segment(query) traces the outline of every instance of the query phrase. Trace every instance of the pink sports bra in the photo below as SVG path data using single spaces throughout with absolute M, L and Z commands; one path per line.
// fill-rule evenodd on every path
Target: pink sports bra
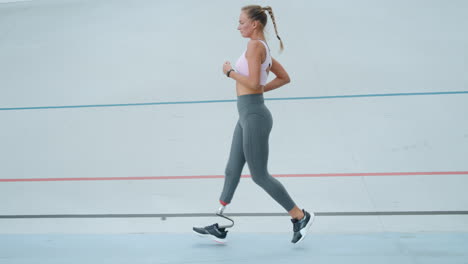
M 272 66 L 272 59 L 270 53 L 269 47 L 268 46 L 264 41 L 260 40 L 263 43 L 266 49 L 266 57 L 265 61 L 261 64 L 261 68 L 260 85 L 265 85 L 267 81 L 268 75 L 267 69 Z M 236 67 L 236 71 L 242 75 L 247 76 L 249 76 L 249 73 L 248 62 L 245 56 L 246 51 L 244 51 L 237 61 L 235 67 Z

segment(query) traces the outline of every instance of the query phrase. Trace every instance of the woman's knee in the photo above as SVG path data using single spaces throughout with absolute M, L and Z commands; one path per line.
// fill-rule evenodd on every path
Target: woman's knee
M 262 187 L 264 187 L 272 184 L 273 178 L 273 177 L 267 174 L 261 173 L 263 174 L 252 174 L 252 180 L 258 185 Z
M 228 178 L 237 178 L 241 176 L 239 175 L 243 172 L 235 168 L 230 167 L 232 166 L 227 166 L 225 169 L 225 177 Z
M 232 169 L 228 166 L 225 168 L 225 172 L 224 172 L 226 177 L 229 177 L 233 175 L 234 174 Z

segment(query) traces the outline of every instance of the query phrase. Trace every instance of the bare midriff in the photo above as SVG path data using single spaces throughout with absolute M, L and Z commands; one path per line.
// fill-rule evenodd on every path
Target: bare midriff
M 236 86 L 237 96 L 239 96 L 249 94 L 260 94 L 264 92 L 264 86 L 261 87 L 261 89 L 254 90 L 246 87 L 238 82 L 236 82 Z

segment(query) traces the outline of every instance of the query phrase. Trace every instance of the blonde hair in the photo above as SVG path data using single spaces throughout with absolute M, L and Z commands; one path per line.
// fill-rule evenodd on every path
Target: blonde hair
M 267 16 L 265 12 L 266 11 L 268 11 L 273 23 L 275 31 L 277 37 L 280 42 L 280 51 L 284 51 L 284 46 L 281 38 L 279 37 L 276 23 L 274 15 L 271 7 L 269 6 L 262 7 L 259 5 L 247 5 L 249 6 L 244 6 L 241 10 L 246 12 L 247 16 L 252 20 L 257 21 L 259 21 L 263 28 L 261 29 L 264 29 L 266 25 L 267 21 Z

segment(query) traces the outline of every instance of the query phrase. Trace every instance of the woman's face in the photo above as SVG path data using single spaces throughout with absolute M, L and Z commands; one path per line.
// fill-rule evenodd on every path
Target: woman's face
M 255 23 L 250 19 L 248 18 L 247 14 L 243 11 L 242 11 L 239 18 L 239 25 L 237 29 L 239 30 L 242 36 L 246 38 L 250 36 L 254 30 L 255 28 L 256 23 Z

